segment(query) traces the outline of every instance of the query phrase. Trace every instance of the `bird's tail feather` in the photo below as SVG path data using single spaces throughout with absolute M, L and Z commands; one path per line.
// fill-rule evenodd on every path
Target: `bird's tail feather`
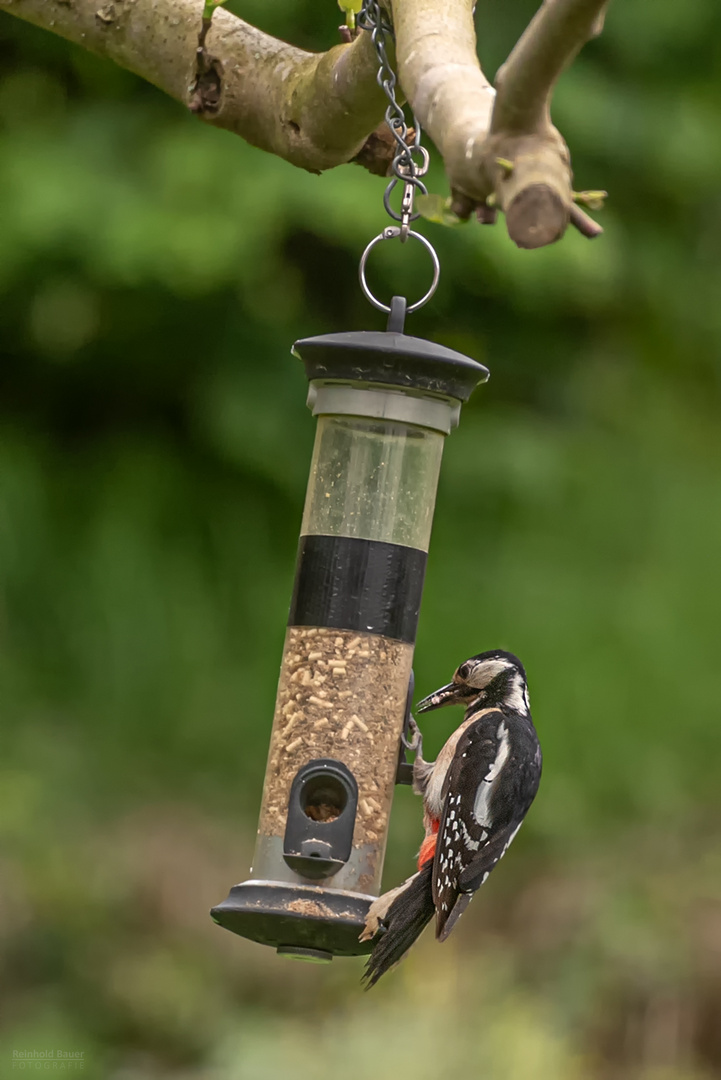
M 461 892 L 458 896 L 452 909 L 445 919 L 437 918 L 436 936 L 439 942 L 444 942 L 447 938 L 458 920 L 467 907 L 473 897 L 473 893 L 465 893 Z
M 435 910 L 432 896 L 431 877 L 433 864 L 432 860 L 411 878 L 394 899 L 383 919 L 386 928 L 375 945 L 369 957 L 363 977 L 366 982 L 366 989 L 372 987 L 392 966 L 398 962 L 412 945 L 433 916 Z

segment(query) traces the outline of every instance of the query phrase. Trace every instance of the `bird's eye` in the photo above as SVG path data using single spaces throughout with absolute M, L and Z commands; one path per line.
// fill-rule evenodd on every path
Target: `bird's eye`
M 471 670 L 471 666 L 469 662 L 464 662 L 457 670 L 457 677 L 462 680 L 466 680 L 469 675 Z

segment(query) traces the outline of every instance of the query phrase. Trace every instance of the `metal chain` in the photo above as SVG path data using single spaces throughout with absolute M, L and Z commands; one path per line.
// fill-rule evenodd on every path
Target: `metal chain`
M 409 130 L 404 111 L 396 97 L 397 76 L 388 58 L 387 47 L 394 37 L 392 25 L 388 20 L 379 0 L 365 0 L 356 24 L 363 30 L 370 32 L 379 62 L 377 80 L 389 101 L 385 114 L 385 120 L 396 143 L 396 152 L 391 166 L 394 175 L 387 187 L 383 198 L 384 206 L 390 217 L 401 223 L 400 240 L 405 243 L 410 230 L 410 222 L 418 218 L 420 214 L 412 212 L 416 189 L 427 195 L 427 188 L 420 178 L 427 173 L 429 162 L 428 150 L 421 146 L 421 127 L 417 117 L 413 116 L 413 142 L 408 142 Z M 394 211 L 389 200 L 398 182 L 403 182 L 404 187 L 400 213 Z M 422 156 L 419 164 L 414 159 L 414 154 Z
M 359 271 L 361 287 L 369 301 L 381 310 L 391 312 L 391 307 L 376 300 L 368 287 L 365 275 L 366 262 L 370 251 L 379 241 L 399 237 L 403 244 L 409 237 L 419 240 L 427 248 L 433 263 L 433 279 L 430 289 L 421 299 L 407 308 L 409 313 L 426 303 L 434 293 L 438 283 L 440 269 L 437 253 L 426 238 L 411 230 L 410 224 L 421 215 L 413 210 L 416 190 L 427 196 L 427 189 L 421 178 L 427 173 L 429 165 L 429 153 L 421 144 L 421 127 L 417 117 L 413 115 L 413 138 L 409 143 L 409 129 L 403 107 L 399 103 L 396 96 L 397 77 L 388 57 L 388 45 L 394 41 L 393 29 L 379 0 L 364 0 L 357 22 L 358 28 L 370 32 L 379 62 L 377 80 L 388 100 L 384 118 L 397 146 L 391 167 L 393 175 L 384 193 L 383 202 L 386 212 L 400 226 L 389 226 L 369 243 L 362 256 Z M 404 185 L 400 213 L 394 210 L 390 202 L 392 194 L 399 182 Z M 413 156 L 420 157 L 420 163 Z

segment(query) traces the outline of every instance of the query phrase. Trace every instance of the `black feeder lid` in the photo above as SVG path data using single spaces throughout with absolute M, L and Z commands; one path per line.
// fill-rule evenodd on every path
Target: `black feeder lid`
M 302 360 L 309 380 L 337 380 L 387 385 L 429 392 L 465 402 L 475 388 L 489 378 L 489 370 L 483 365 L 462 354 L 438 344 L 401 333 L 385 331 L 356 331 L 317 336 L 298 340 L 291 351 Z

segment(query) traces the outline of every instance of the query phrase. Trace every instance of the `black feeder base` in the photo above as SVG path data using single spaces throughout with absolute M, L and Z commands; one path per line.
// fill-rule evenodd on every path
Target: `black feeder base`
M 233 886 L 227 899 L 211 910 L 211 916 L 216 923 L 234 933 L 262 944 L 274 947 L 281 954 L 314 961 L 330 960 L 335 956 L 367 955 L 371 950 L 371 942 L 358 941 L 369 908 L 375 898 L 361 894 L 310 886 L 252 880 Z

